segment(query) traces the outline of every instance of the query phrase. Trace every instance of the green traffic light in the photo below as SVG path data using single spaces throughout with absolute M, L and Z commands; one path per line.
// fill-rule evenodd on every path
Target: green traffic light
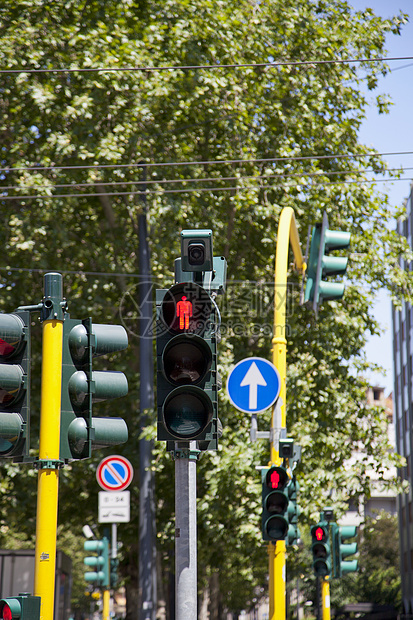
M 89 567 L 95 568 L 95 571 L 87 571 L 84 575 L 86 581 L 95 583 L 97 585 L 105 587 L 110 587 L 109 556 L 109 540 L 105 537 L 101 540 L 88 540 L 84 542 L 84 551 L 95 552 L 97 555 L 84 558 L 84 564 Z
M 89 458 L 93 448 L 115 445 L 126 441 L 128 436 L 126 424 L 121 418 L 92 418 L 92 404 L 125 396 L 128 392 L 128 382 L 124 373 L 112 371 L 96 371 L 92 369 L 93 357 L 123 350 L 127 345 L 127 334 L 123 326 L 93 324 L 91 319 L 84 320 L 72 319 L 66 315 L 63 327 L 62 401 L 60 439 L 60 457 L 64 460 Z
M 340 282 L 331 282 L 323 280 L 324 277 L 340 275 L 344 275 L 346 271 L 349 258 L 345 257 L 330 256 L 329 252 L 346 248 L 350 245 L 351 233 L 344 231 L 334 231 L 328 229 L 328 218 L 324 211 L 322 224 L 318 224 L 313 228 L 307 270 L 307 277 L 304 298 L 305 302 L 312 301 L 314 310 L 317 316 L 318 305 L 324 301 L 340 299 L 343 297 L 345 288 L 344 284 Z

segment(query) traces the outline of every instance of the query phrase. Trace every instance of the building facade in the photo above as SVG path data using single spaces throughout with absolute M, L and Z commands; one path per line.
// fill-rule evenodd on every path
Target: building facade
M 413 306 L 403 301 L 400 311 L 393 308 L 393 346 L 394 368 L 394 416 L 397 452 L 406 458 L 406 466 L 399 470 L 399 475 L 410 484 L 410 491 L 398 496 L 398 508 L 400 539 L 400 555 L 403 603 L 405 613 L 413 613 L 413 513 L 412 447 L 413 421 L 413 375 L 412 371 L 413 361 Z M 413 249 L 413 188 L 407 201 L 407 219 L 398 222 L 397 231 L 408 239 L 409 245 Z M 411 265 L 402 260 L 400 265 L 406 269 L 412 269 Z

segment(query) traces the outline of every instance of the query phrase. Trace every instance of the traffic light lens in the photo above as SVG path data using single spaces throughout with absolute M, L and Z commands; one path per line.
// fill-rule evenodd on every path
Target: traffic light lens
M 199 388 L 193 388 L 192 393 L 187 386 L 186 388 L 176 388 L 166 400 L 163 409 L 163 414 L 165 425 L 169 433 L 178 439 L 191 439 L 196 437 L 202 433 L 210 422 L 213 415 L 212 403 L 205 393 Z
M 273 467 L 268 470 L 266 477 L 266 484 L 268 488 L 280 490 L 284 489 L 289 479 L 286 470 L 280 467 Z
M 324 534 L 324 530 L 321 528 L 317 528 L 315 532 L 315 536 L 318 541 L 319 541 L 323 540 Z
M 212 361 L 212 353 L 205 341 L 195 335 L 189 340 L 190 334 L 183 337 L 178 336 L 172 339 L 165 349 L 163 356 L 163 367 L 166 378 L 174 385 L 181 385 L 196 384 L 203 380 L 206 374 L 210 369 Z
M 200 243 L 190 243 L 188 246 L 188 261 L 190 265 L 202 265 L 205 261 L 205 246 Z
M 207 292 L 201 287 L 195 283 L 178 283 L 168 290 L 162 303 L 161 316 L 163 322 L 169 331 L 176 334 L 185 333 L 202 334 L 208 326 L 212 309 L 211 300 Z
M 4 604 L 1 610 L 1 619 L 4 620 L 13 620 L 13 615 L 11 610 L 8 604 Z
M 288 523 L 283 517 L 274 516 L 269 518 L 266 524 L 266 528 L 268 536 L 271 540 L 284 540 L 288 530 Z
M 0 314 L 0 357 L 8 357 L 18 352 L 21 348 L 25 340 L 24 329 L 24 324 L 20 317 L 13 314 L 9 315 L 5 314 Z
M 285 494 L 281 493 L 273 493 L 267 496 L 266 503 L 266 510 L 270 513 L 283 514 L 287 507 L 288 503 L 288 499 Z

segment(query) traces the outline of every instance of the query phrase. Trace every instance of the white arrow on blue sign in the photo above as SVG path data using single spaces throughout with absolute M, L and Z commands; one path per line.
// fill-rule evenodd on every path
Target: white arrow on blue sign
M 249 413 L 257 413 L 265 410 L 271 406 L 275 402 L 279 395 L 280 391 L 280 376 L 278 370 L 272 363 L 265 359 L 257 357 L 251 357 L 238 362 L 230 372 L 227 383 L 227 392 L 231 402 L 235 407 L 241 411 Z

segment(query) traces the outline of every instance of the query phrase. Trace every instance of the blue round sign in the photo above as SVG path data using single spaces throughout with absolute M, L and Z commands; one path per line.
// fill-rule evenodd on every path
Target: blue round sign
M 272 406 L 278 397 L 280 392 L 281 382 L 279 373 L 276 367 L 270 361 L 257 357 L 251 357 L 238 362 L 231 371 L 227 383 L 227 392 L 231 402 L 238 410 L 250 413 L 257 413 L 263 411 Z

